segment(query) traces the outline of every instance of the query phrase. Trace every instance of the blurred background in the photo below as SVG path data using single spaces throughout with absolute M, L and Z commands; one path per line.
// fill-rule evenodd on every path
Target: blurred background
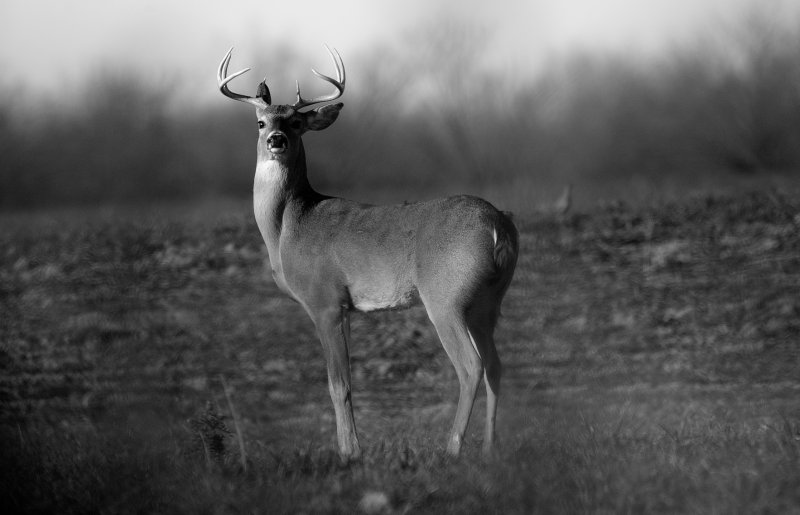
M 469 0 L 372 2 L 365 0 L 285 2 L 239 1 L 217 4 L 186 1 L 3 0 L 0 11 L 0 209 L 10 210 L 71 205 L 109 205 L 182 200 L 250 197 L 255 159 L 256 124 L 251 107 L 225 99 L 216 89 L 215 69 L 229 47 L 235 46 L 231 71 L 251 66 L 251 72 L 233 82 L 232 90 L 253 95 L 258 81 L 266 75 L 275 103 L 292 103 L 296 78 L 309 95 L 327 92 L 327 85 L 310 74 L 310 67 L 333 74 L 323 42 L 339 49 L 349 74 L 343 114 L 329 131 L 306 135 L 311 182 L 320 191 L 374 201 L 396 201 L 464 192 L 482 194 L 506 208 L 537 211 L 555 200 L 566 184 L 574 185 L 574 201 L 583 207 L 618 198 L 632 203 L 660 201 L 693 192 L 795 185 L 800 181 L 800 3 L 796 0 L 519 0 L 484 2 Z

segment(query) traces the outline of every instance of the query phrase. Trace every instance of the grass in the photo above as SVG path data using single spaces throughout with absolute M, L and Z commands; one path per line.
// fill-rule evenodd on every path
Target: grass
M 101 216 L 83 212 L 6 215 L 0 220 L 0 439 L 0 502 L 16 512 L 41 513 L 328 513 L 361 511 L 371 513 L 797 513 L 800 509 L 800 302 L 796 294 L 800 272 L 800 203 L 792 196 L 772 192 L 696 198 L 658 207 L 634 208 L 616 205 L 562 218 L 545 215 L 518 216 L 523 251 L 496 339 L 505 369 L 498 425 L 500 447 L 494 460 L 479 457 L 484 399 L 478 398 L 463 457 L 454 461 L 443 453 L 457 395 L 456 378 L 422 309 L 355 317 L 353 325 L 354 406 L 365 455 L 362 462 L 342 467 L 335 453 L 335 430 L 320 346 L 302 310 L 278 292 L 264 271 L 265 252 L 246 205 Z

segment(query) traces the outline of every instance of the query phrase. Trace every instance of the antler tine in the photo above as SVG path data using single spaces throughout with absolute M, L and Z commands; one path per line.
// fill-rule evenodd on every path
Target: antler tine
M 344 89 L 345 79 L 345 69 L 340 55 L 336 49 L 331 50 L 326 43 L 325 47 L 331 57 L 336 69 L 337 77 L 339 85 Z M 312 72 L 319 77 L 332 83 L 336 86 L 337 84 L 331 78 L 319 73 L 316 69 L 312 68 Z
M 222 94 L 232 99 L 249 103 L 258 106 L 263 107 L 266 103 L 261 99 L 240 94 L 231 91 L 228 87 L 228 83 L 234 79 L 250 70 L 250 68 L 245 68 L 228 76 L 228 68 L 232 55 L 233 48 L 232 46 L 219 65 L 217 76 L 218 86 Z
M 327 45 L 324 46 L 330 55 L 336 68 L 337 80 L 325 75 L 312 68 L 312 72 L 318 77 L 333 85 L 338 90 L 331 94 L 322 96 L 307 100 L 302 98 L 300 93 L 299 80 L 297 83 L 297 99 L 293 107 L 299 109 L 319 103 L 332 101 L 342 96 L 345 88 L 345 82 L 346 78 L 344 65 L 340 55 L 335 49 L 331 50 Z

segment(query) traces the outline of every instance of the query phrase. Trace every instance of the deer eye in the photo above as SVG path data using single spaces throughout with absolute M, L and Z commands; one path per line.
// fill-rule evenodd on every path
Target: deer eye
M 258 122 L 258 126 L 261 130 L 262 129 L 265 127 L 265 123 L 264 122 L 259 120 Z
M 301 129 L 303 125 L 301 120 L 297 119 L 291 121 L 290 124 L 291 129 L 295 130 L 299 130 Z

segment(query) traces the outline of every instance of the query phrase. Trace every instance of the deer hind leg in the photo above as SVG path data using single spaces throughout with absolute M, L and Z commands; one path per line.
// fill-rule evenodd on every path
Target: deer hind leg
M 440 340 L 454 367 L 459 381 L 459 399 L 455 417 L 448 441 L 447 452 L 454 456 L 459 455 L 483 371 L 483 365 L 477 350 L 474 345 L 463 314 L 457 309 L 431 308 L 427 306 L 428 314 L 434 325 Z
M 327 366 L 329 390 L 335 413 L 339 454 L 343 461 L 360 458 L 361 452 L 356 431 L 353 413 L 351 393 L 351 381 L 349 359 L 349 341 L 350 335 L 349 314 L 345 306 L 320 311 L 312 314 L 318 334 L 324 349 Z
M 496 323 L 496 316 L 492 309 L 487 313 L 469 313 L 469 330 L 484 365 L 484 381 L 486 389 L 486 417 L 483 448 L 484 455 L 489 455 L 493 452 L 495 443 L 495 430 L 496 416 L 500 390 L 500 382 L 502 371 L 501 363 L 495 346 L 493 334 Z

